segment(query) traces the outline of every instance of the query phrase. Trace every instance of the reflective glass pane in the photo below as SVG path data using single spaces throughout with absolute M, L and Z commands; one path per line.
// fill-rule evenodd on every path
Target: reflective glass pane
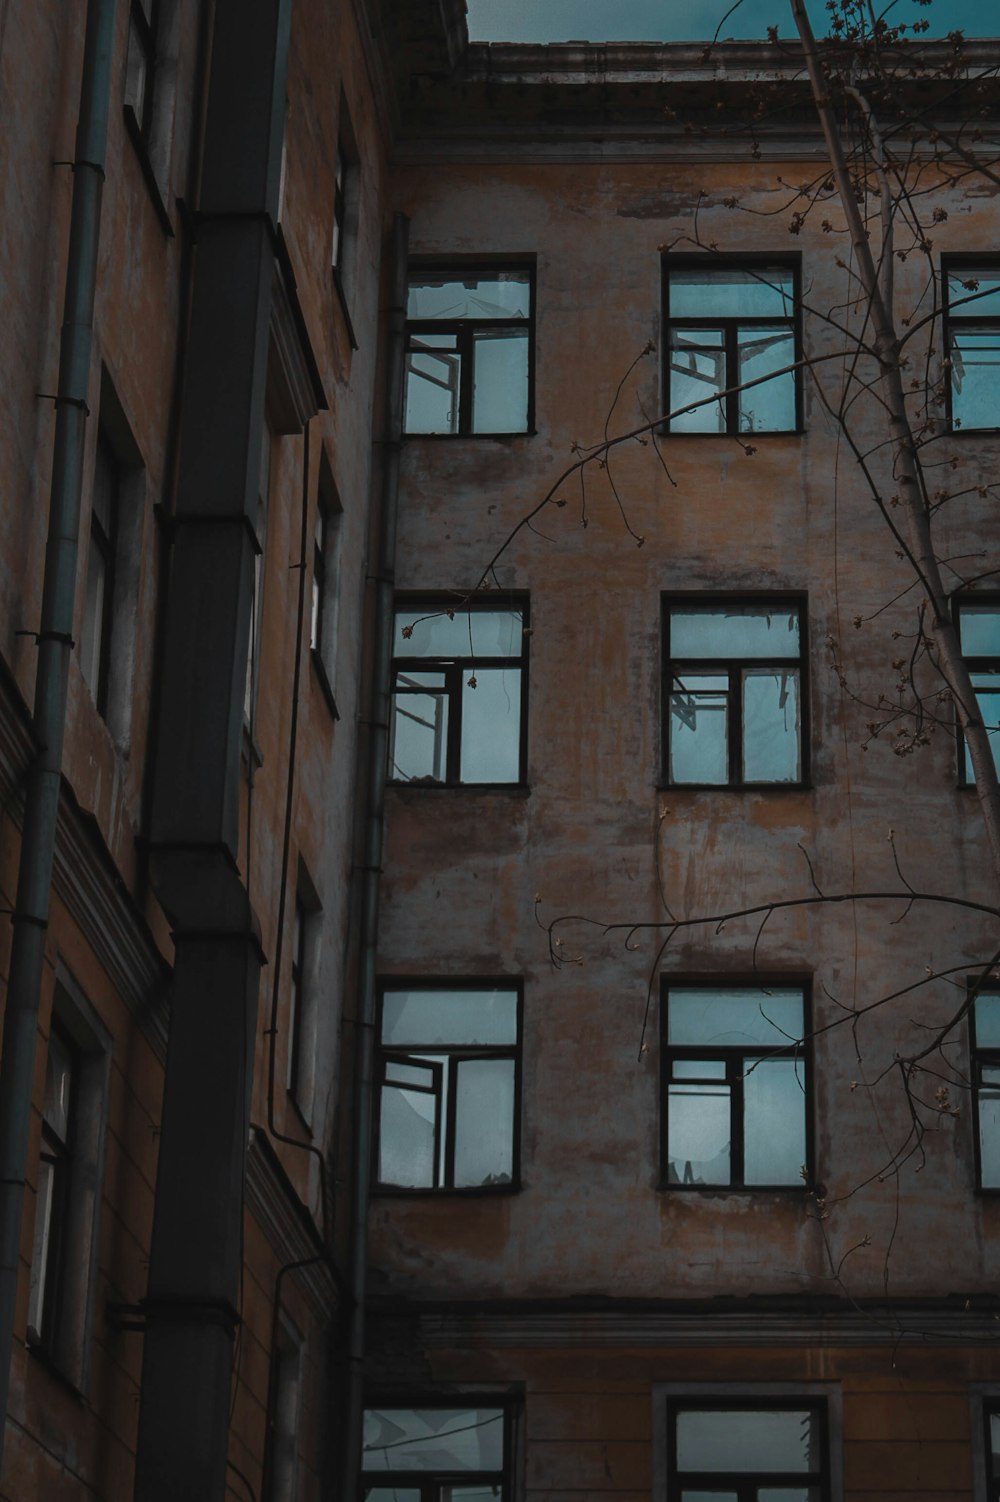
M 959 612 L 959 632 L 963 654 L 968 657 L 1000 657 L 1000 606 L 994 603 L 973 603 L 961 605 Z
M 87 559 L 86 600 L 79 645 L 80 666 L 85 680 L 94 698 L 98 697 L 107 584 L 106 564 L 92 537 Z
M 948 295 L 949 309 L 959 317 L 1000 316 L 1000 270 L 996 267 L 983 266 L 951 271 L 948 275 Z
M 705 402 L 705 398 L 726 388 L 725 357 L 723 335 L 718 331 L 672 329 L 670 335 L 670 382 L 669 405 L 671 430 L 678 432 L 724 433 L 727 429 L 724 401 Z M 682 410 L 694 403 L 705 403 L 688 412 Z
M 952 419 L 955 426 L 965 429 L 987 429 L 1000 427 L 1000 329 L 975 329 L 953 326 L 951 330 L 950 353 L 952 364 Z
M 668 1182 L 683 1184 L 712 1184 L 725 1185 L 731 1183 L 731 1093 L 728 1086 L 712 1084 L 698 1085 L 668 1085 L 667 1164 Z
M 991 1473 L 993 1477 L 1000 1477 L 1000 1413 L 990 1413 L 990 1427 Z
M 708 1060 L 687 1060 L 675 1059 L 672 1064 L 672 1077 L 676 1079 L 724 1079 L 726 1075 L 726 1064 L 724 1059 Z
M 502 1487 L 498 1484 L 479 1483 L 474 1485 L 461 1486 L 445 1485 L 440 1488 L 440 1502 L 489 1502 L 502 1496 Z
M 987 1188 L 1000 1188 L 1000 1090 L 992 1088 L 980 1088 L 978 1096 L 979 1110 L 979 1133 L 981 1184 Z
M 745 671 L 743 681 L 743 780 L 747 782 L 797 782 L 801 778 L 798 670 L 749 669 Z
M 975 672 L 971 674 L 972 682 L 977 691 L 976 697 L 984 725 L 987 729 L 993 753 L 994 762 L 1000 770 L 1000 675 L 996 674 Z M 965 765 L 965 777 L 967 782 L 975 782 L 972 762 L 967 743 L 963 742 Z
M 806 1125 L 805 1066 L 803 1060 L 792 1058 L 758 1059 L 747 1057 L 745 1061 L 744 1093 L 744 1182 L 748 1185 L 799 1185 L 803 1183 L 802 1169 L 806 1161 Z
M 404 1062 L 387 1058 L 384 1071 L 386 1083 L 415 1086 L 431 1090 L 434 1086 L 434 1071 L 430 1066 L 411 1062 Z
M 393 652 L 396 657 L 421 656 L 444 658 L 449 660 L 519 656 L 521 651 L 523 618 L 521 610 L 457 610 L 449 617 L 446 606 L 438 609 L 402 610 L 396 614 Z M 409 628 L 409 637 L 403 634 Z
M 976 1044 L 978 1048 L 1000 1048 L 1000 992 L 984 991 L 976 997 L 974 1003 Z
M 476 433 L 513 433 L 527 431 L 528 397 L 528 331 L 526 327 L 522 330 L 483 330 L 475 332 L 473 362 L 473 400 L 471 430 Z
M 53 1030 L 50 1035 L 47 1053 L 45 1091 L 43 1114 L 45 1122 L 62 1142 L 66 1142 L 69 1135 L 69 1119 L 73 1066 L 73 1058 L 69 1049 L 60 1036 Z
M 447 741 L 449 701 L 446 691 L 436 692 L 418 691 L 416 686 L 423 680 L 432 681 L 439 678 L 443 683 L 443 674 L 398 674 L 391 709 L 389 766 L 391 779 L 407 781 L 425 780 L 443 782 L 447 775 Z
M 669 311 L 671 317 L 702 317 L 729 318 L 752 317 L 791 317 L 793 312 L 793 275 L 790 268 L 776 266 L 697 268 L 669 269 Z
M 795 335 L 787 328 L 755 328 L 738 331 L 738 363 L 737 380 L 740 385 L 753 381 L 759 381 L 770 372 L 782 370 L 786 373 L 741 392 L 739 398 L 739 427 L 742 432 L 773 432 L 794 430 L 796 426 L 796 380 L 794 372 L 785 369 L 795 361 Z
M 521 671 L 516 668 L 483 668 L 474 666 L 463 675 L 460 769 L 460 780 L 464 783 L 510 784 L 518 782 L 520 777 L 520 744 Z
M 38 1164 L 33 1245 L 29 1289 L 28 1323 L 38 1334 L 43 1330 L 45 1295 L 51 1240 L 55 1187 L 56 1166 L 43 1157 Z
M 983 1083 L 1000 1085 L 1000 1065 L 996 1066 L 984 1065 L 981 1070 L 981 1078 Z
M 458 1187 L 511 1183 L 513 1164 L 514 1066 L 513 1059 L 475 1059 L 457 1061 L 456 1068 L 454 1184 Z
M 677 1467 L 681 1471 L 803 1473 L 820 1470 L 820 1436 L 816 1413 L 806 1409 L 705 1410 L 681 1410 L 677 1415 Z
M 679 1045 L 753 1046 L 763 1044 L 773 1048 L 787 1047 L 801 1039 L 803 1031 L 803 999 L 801 990 L 789 988 L 767 989 L 693 989 L 671 987 L 667 997 L 668 1015 L 668 1042 Z
M 382 1016 L 382 1043 L 394 1047 L 410 1045 L 417 1047 L 472 1045 L 482 1046 L 515 1044 L 517 1040 L 517 993 L 511 990 L 392 990 L 384 992 Z
M 409 283 L 407 313 L 409 319 L 443 320 L 528 318 L 530 314 L 530 274 L 525 271 L 502 271 L 491 274 L 447 281 L 431 278 L 412 278 Z
M 498 1409 L 394 1409 L 366 1409 L 363 1436 L 363 1465 L 366 1471 L 501 1471 L 503 1463 L 503 1412 Z
M 456 433 L 459 425 L 459 398 L 461 379 L 461 360 L 453 334 L 422 334 L 411 338 L 406 364 L 405 409 L 405 431 L 412 434 L 429 433 Z
M 674 678 L 675 689 L 670 698 L 670 733 L 669 780 L 675 784 L 694 783 L 725 785 L 729 779 L 728 744 L 728 675 L 697 675 L 681 674 Z
M 675 659 L 767 659 L 798 658 L 800 651 L 798 610 L 776 602 L 772 604 L 760 603 L 731 604 L 724 607 L 676 605 L 670 609 L 670 656 Z
M 421 1502 L 421 1494 L 418 1488 L 370 1487 L 365 1490 L 365 1496 L 366 1502 Z
M 435 1125 L 437 1114 L 437 1098 L 434 1094 L 412 1091 L 384 1084 L 381 1091 L 379 1154 L 379 1181 L 383 1184 L 404 1187 L 430 1188 L 435 1186 Z

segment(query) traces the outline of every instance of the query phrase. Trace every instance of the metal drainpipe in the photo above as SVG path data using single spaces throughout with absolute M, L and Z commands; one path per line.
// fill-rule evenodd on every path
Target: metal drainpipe
M 343 1502 L 356 1498 L 361 1466 L 364 1376 L 367 1239 L 373 1144 L 373 1080 L 379 887 L 383 842 L 384 795 L 387 777 L 396 539 L 402 423 L 403 381 L 409 220 L 396 212 L 393 224 L 390 303 L 387 338 L 386 431 L 380 501 L 380 531 L 375 603 L 372 700 L 370 708 L 369 777 L 364 848 L 359 989 L 355 1081 L 349 1274 L 352 1303 L 347 1351 L 348 1375 L 342 1492 Z
M 22 835 L 0 1071 L 0 1461 L 7 1416 L 24 1189 L 41 981 L 46 939 L 58 809 L 77 570 L 78 539 L 102 191 L 105 169 L 116 0 L 90 0 L 87 12 L 80 104 L 76 143 L 64 313 L 61 338 L 52 481 L 36 671 L 33 724 L 38 750 L 29 778 Z

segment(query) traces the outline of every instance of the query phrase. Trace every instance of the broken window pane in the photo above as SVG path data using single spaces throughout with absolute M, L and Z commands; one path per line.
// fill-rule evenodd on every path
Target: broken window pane
M 461 377 L 461 355 L 454 335 L 423 332 L 411 338 L 406 369 L 405 426 L 407 433 L 418 434 L 453 433 L 458 431 L 459 398 Z
M 1000 391 L 997 384 L 1000 371 L 1000 325 L 995 328 L 952 328 L 950 346 L 952 389 L 952 425 L 965 429 L 989 429 L 1000 427 Z
M 731 1136 L 731 1091 L 727 1085 L 707 1084 L 671 1085 L 668 1089 L 668 1180 L 681 1184 L 727 1185 L 731 1182 L 730 1148 Z
M 379 1179 L 381 1183 L 397 1187 L 430 1188 L 436 1184 L 437 1133 L 440 1098 L 439 1094 L 398 1088 L 387 1083 L 382 1085 L 379 1131 Z
M 720 331 L 673 329 L 670 338 L 670 376 L 669 397 L 670 423 L 672 431 L 722 433 L 726 432 L 726 410 L 724 402 L 706 402 L 705 398 L 724 390 L 726 385 L 726 359 L 723 335 Z M 704 403 L 690 411 L 682 410 L 694 403 Z
M 714 659 L 737 658 L 745 659 L 799 657 L 799 614 L 797 608 L 770 604 L 734 604 L 722 608 L 674 605 L 670 612 L 670 645 L 672 657 L 681 658 Z
M 514 330 L 481 329 L 473 334 L 472 431 L 478 433 L 524 432 L 527 426 L 528 363 L 529 349 L 527 328 Z
M 767 1058 L 747 1057 L 743 1086 L 744 1108 L 744 1182 L 748 1185 L 788 1185 L 800 1177 L 806 1158 L 803 1063 L 795 1057 Z
M 685 675 L 675 680 L 675 689 L 671 696 L 671 714 L 669 780 L 676 784 L 697 784 L 726 785 L 729 780 L 728 675 Z
M 424 780 L 443 782 L 446 777 L 446 765 L 449 703 L 444 673 L 407 672 L 397 675 L 392 701 L 390 733 L 390 766 L 392 778 L 403 781 Z
M 513 1143 L 510 1128 L 514 1115 L 515 1063 L 513 1059 L 480 1059 L 456 1060 L 457 1079 L 455 1093 L 455 1159 L 454 1182 L 457 1187 L 511 1183 L 513 1168 Z
M 495 272 L 492 276 L 473 276 L 460 280 L 445 280 L 412 276 L 408 288 L 407 317 L 411 320 L 442 320 L 527 319 L 530 315 L 530 274 L 526 271 Z
M 745 672 L 743 686 L 743 782 L 798 782 L 801 776 L 799 755 L 800 735 L 797 672 L 752 669 Z

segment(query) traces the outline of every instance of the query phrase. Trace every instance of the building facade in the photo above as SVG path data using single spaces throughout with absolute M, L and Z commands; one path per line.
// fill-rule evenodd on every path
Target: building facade
M 941 690 L 897 513 L 855 264 L 798 56 L 758 46 L 470 45 L 460 0 L 95 0 L 0 13 L 6 155 L 0 273 L 10 356 L 2 389 L 2 840 L 7 1061 L 32 1038 L 34 1074 L 0 1079 L 6 1121 L 22 1102 L 27 1143 L 0 1218 L 15 1238 L 2 1499 L 323 1498 L 364 1492 L 375 1502 L 518 1497 L 950 1502 L 1000 1496 L 1000 1409 L 995 1234 L 1000 1147 L 996 886 L 971 770 Z M 895 294 L 929 503 L 965 659 L 989 727 L 1000 646 L 994 567 L 997 328 L 994 44 L 976 43 L 911 80 L 906 192 L 898 195 Z M 66 706 L 44 910 L 40 772 L 61 680 Z M 30 987 L 27 931 L 43 934 Z M 877 241 L 877 194 L 860 193 Z

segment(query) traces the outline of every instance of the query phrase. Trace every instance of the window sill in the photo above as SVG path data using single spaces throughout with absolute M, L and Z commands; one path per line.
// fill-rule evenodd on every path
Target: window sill
M 735 440 L 743 444 L 752 444 L 757 440 L 781 438 L 801 438 L 809 431 L 804 427 L 776 430 L 766 430 L 747 432 L 704 432 L 675 430 L 664 424 L 660 424 L 657 436 L 673 439 L 699 439 Z
M 479 784 L 471 783 L 449 784 L 432 781 L 400 781 L 388 780 L 387 788 L 399 791 L 414 791 L 418 793 L 488 793 L 492 796 L 499 794 L 514 797 L 528 797 L 532 789 L 525 783 L 512 784 Z
M 85 1400 L 81 1388 L 64 1371 L 36 1333 L 29 1329 L 27 1336 L 26 1343 L 29 1354 L 68 1394 L 82 1404 Z
M 454 442 L 469 441 L 473 442 L 494 441 L 506 442 L 513 439 L 535 437 L 538 429 L 532 427 L 527 429 L 509 432 L 485 433 L 418 433 L 404 432 L 403 437 L 407 440 L 425 440 Z
M 820 1192 L 820 1186 L 805 1182 L 789 1185 L 704 1185 L 668 1183 L 661 1181 L 656 1184 L 657 1192 L 665 1194 L 681 1193 L 715 1197 L 733 1195 L 758 1195 L 802 1196 Z
M 338 267 L 334 266 L 331 270 L 332 281 L 343 319 L 349 343 L 352 351 L 356 351 L 359 347 L 348 307 L 346 295 L 341 275 Z
M 165 201 L 144 141 L 139 123 L 131 105 L 126 104 L 123 109 L 126 131 L 137 155 L 142 175 L 163 233 L 168 238 L 174 238 L 174 232 Z
M 785 782 L 740 784 L 736 783 L 685 783 L 677 784 L 659 781 L 656 788 L 660 792 L 674 794 L 678 793 L 697 792 L 730 793 L 742 795 L 757 793 L 771 794 L 776 793 L 784 794 L 808 792 L 813 791 L 811 782 L 789 783 Z
M 320 653 L 314 648 L 310 648 L 310 658 L 314 674 L 318 682 L 321 694 L 333 720 L 337 722 L 340 718 L 333 691 L 327 672 Z
M 509 1196 L 521 1192 L 522 1185 L 518 1179 L 511 1183 L 494 1185 L 426 1188 L 384 1185 L 376 1184 L 371 1191 L 373 1197 L 390 1199 L 407 1198 L 418 1198 L 424 1200 L 431 1198 L 446 1200 L 457 1198 L 483 1198 Z

